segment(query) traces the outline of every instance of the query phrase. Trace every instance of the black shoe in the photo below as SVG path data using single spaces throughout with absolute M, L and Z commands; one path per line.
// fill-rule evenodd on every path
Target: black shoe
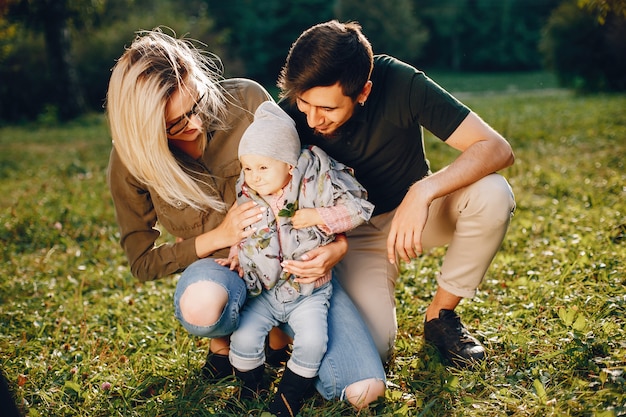
M 205 378 L 209 380 L 220 380 L 226 377 L 233 375 L 233 368 L 229 360 L 228 355 L 216 354 L 209 351 L 206 361 L 202 369 L 202 373 Z
M 460 368 L 465 368 L 470 367 L 477 362 L 484 360 L 485 356 L 485 349 L 477 339 L 472 336 L 462 323 L 458 315 L 452 310 L 447 310 L 441 309 L 438 318 L 429 321 L 425 321 L 424 328 L 424 336 L 426 341 L 436 347 L 444 358 L 455 367 Z
M 280 349 L 272 349 L 269 345 L 268 337 L 266 338 L 265 347 L 265 364 L 272 368 L 280 368 L 284 367 L 286 363 L 289 359 L 291 354 L 291 348 L 289 344 L 284 347 Z
M 314 378 L 306 378 L 296 374 L 287 367 L 284 372 L 275 394 L 269 405 L 269 412 L 277 417 L 295 417 L 299 412 L 303 405 L 306 398 L 311 391 L 310 388 L 313 384 Z

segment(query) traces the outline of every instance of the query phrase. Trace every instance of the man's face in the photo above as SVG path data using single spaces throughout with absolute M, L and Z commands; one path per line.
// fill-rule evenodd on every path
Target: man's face
M 343 94 L 341 86 L 338 83 L 331 86 L 314 87 L 300 94 L 296 99 L 298 109 L 306 115 L 308 125 L 317 133 L 325 136 L 329 136 L 336 132 L 338 128 L 347 122 L 352 116 L 357 103 L 349 97 Z

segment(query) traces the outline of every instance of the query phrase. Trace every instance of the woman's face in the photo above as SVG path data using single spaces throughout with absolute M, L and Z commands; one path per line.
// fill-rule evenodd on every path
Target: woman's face
M 288 184 L 291 178 L 291 166 L 284 162 L 264 156 L 258 155 L 241 155 L 240 160 L 244 174 L 245 183 L 253 190 L 262 196 L 272 195 L 277 193 Z
M 177 89 L 170 97 L 166 105 L 165 114 L 166 130 L 168 138 L 174 140 L 187 142 L 196 140 L 202 132 L 202 121 L 198 114 L 198 108 L 197 103 L 202 98 L 195 95 L 187 89 Z

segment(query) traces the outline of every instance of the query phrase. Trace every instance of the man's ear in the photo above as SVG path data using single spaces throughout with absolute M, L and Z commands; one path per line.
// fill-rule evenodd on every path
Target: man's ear
M 357 98 L 357 102 L 361 105 L 365 105 L 364 104 L 368 97 L 371 92 L 373 84 L 371 80 L 368 80 L 363 87 Z

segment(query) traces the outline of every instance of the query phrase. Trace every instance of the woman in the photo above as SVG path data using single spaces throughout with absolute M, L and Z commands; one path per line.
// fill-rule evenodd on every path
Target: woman
M 245 79 L 221 80 L 219 60 L 202 53 L 188 40 L 176 39 L 157 30 L 140 34 L 113 67 L 107 97 L 107 112 L 114 145 L 109 162 L 108 179 L 121 232 L 121 244 L 127 255 L 132 273 L 143 282 L 182 272 L 174 296 L 176 317 L 191 334 L 211 338 L 206 367 L 218 377 L 231 372 L 228 357 L 228 337 L 238 325 L 239 312 L 246 298 L 246 286 L 237 273 L 214 262 L 213 258 L 227 257 L 229 247 L 253 233 L 255 222 L 261 217 L 262 209 L 252 202 L 236 206 L 235 183 L 240 171 L 237 151 L 240 138 L 253 119 L 256 108 L 271 97 L 259 84 Z M 315 386 L 325 398 L 345 398 L 358 408 L 364 407 L 384 393 L 384 372 L 370 335 L 347 295 L 340 289 L 333 294 L 329 316 L 329 345 Z M 291 261 L 290 271 L 300 277 L 301 282 L 310 283 L 325 275 L 347 251 L 347 243 L 342 236 L 332 243 L 309 252 L 303 261 Z M 157 222 L 178 239 L 174 243 L 155 246 L 159 233 L 155 228 Z

